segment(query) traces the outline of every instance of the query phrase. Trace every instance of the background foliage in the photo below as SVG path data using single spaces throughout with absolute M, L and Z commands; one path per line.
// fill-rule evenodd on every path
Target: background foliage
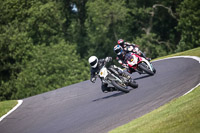
M 193 48 L 200 46 L 200 10 L 198 9 L 200 5 L 200 1 L 190 0 L 165 0 L 161 1 L 155 0 L 81 0 L 15 0 L 3 0 L 0 5 L 0 86 L 0 100 L 15 99 L 23 98 L 72 84 L 89 79 L 89 66 L 87 62 L 88 57 L 92 55 L 102 58 L 109 56 L 115 57 L 115 53 L 113 52 L 113 48 L 116 44 L 117 40 L 121 38 L 129 42 L 138 44 L 141 50 L 146 53 L 149 57 L 153 58 Z

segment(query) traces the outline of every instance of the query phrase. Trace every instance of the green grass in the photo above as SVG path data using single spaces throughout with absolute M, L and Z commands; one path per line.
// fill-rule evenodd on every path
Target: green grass
M 200 87 L 198 87 L 192 92 L 187 95 L 181 97 L 177 99 L 173 100 L 169 103 L 137 119 L 110 132 L 111 133 L 134 133 L 132 132 L 139 133 L 199 133 L 200 131 L 200 106 L 199 102 L 200 98 Z
M 196 56 L 200 57 L 200 47 L 193 49 L 187 51 L 181 52 L 174 54 L 173 54 L 166 56 L 160 57 L 153 60 L 163 59 L 168 57 L 179 56 Z
M 173 100 L 172 101 L 149 113 L 139 118 L 134 120 L 129 123 L 119 127 L 109 132 L 110 133 L 199 133 L 200 131 L 200 103 L 199 105 L 200 97 L 200 86 L 190 93 L 186 95 Z M 200 47 L 198 48 L 179 53 L 163 57 L 158 59 L 166 58 L 167 57 L 187 55 L 200 57 Z
M 0 102 L 0 118 L 2 116 L 12 109 L 17 103 L 17 101 L 15 100 L 8 100 L 10 101 L 6 101 Z

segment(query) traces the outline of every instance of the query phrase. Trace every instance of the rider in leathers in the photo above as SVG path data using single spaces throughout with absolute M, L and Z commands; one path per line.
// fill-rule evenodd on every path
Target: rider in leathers
M 128 72 L 131 74 L 136 71 L 133 70 L 135 69 L 131 69 L 126 62 L 125 56 L 126 58 L 126 53 L 120 45 L 116 45 L 114 48 L 114 51 L 117 55 L 116 59 L 118 62 L 119 63 L 125 68 L 127 69 L 127 73 Z
M 125 61 L 125 52 L 121 46 L 120 45 L 116 45 L 114 48 L 114 51 L 117 55 L 116 59 L 118 62 L 119 63 L 124 67 L 128 66 L 127 65 L 127 63 Z
M 129 43 L 124 41 L 123 39 L 119 39 L 117 43 L 121 46 L 126 53 L 131 52 L 133 52 L 137 54 L 142 57 L 143 57 L 148 60 L 150 61 L 151 59 L 146 57 L 146 55 L 144 53 L 140 51 L 138 47 L 140 47 L 138 45 Z
M 106 63 L 110 62 L 112 59 L 112 57 L 106 57 L 105 59 L 101 59 L 97 60 L 99 59 L 95 56 L 91 56 L 88 61 L 89 61 L 91 68 L 91 74 L 90 81 L 93 83 L 95 83 L 97 76 L 99 72 L 104 65 Z M 117 90 L 113 87 L 108 87 L 108 85 L 109 84 L 105 83 L 102 82 L 101 88 L 104 93 L 109 92 L 110 92 Z M 113 69 L 117 70 L 119 74 L 123 75 L 124 74 L 123 70 L 119 68 L 114 65 L 108 68 L 109 69 Z

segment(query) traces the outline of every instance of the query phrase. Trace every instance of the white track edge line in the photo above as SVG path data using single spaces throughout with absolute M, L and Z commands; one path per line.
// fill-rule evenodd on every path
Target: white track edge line
M 18 100 L 18 104 L 8 112 L 0 118 L 0 122 L 6 117 L 18 108 L 23 102 L 23 100 Z
M 164 59 L 160 59 L 152 62 L 154 62 L 168 59 L 179 58 L 190 58 L 195 60 L 199 62 L 200 64 L 200 57 L 194 56 L 176 56 L 172 57 L 169 57 Z M 193 88 L 189 90 L 189 91 L 182 95 L 183 96 L 187 95 L 188 94 L 193 91 L 193 90 L 199 86 L 200 86 L 200 83 L 198 84 Z
M 193 90 L 199 86 L 200 86 L 200 83 L 198 84 L 193 88 L 184 94 L 183 96 L 188 94 L 193 91 Z
M 159 59 L 151 62 L 157 62 L 158 61 L 170 59 L 177 58 L 191 58 L 197 60 L 200 64 L 200 57 L 194 56 L 173 56 L 175 57 L 170 57 L 162 59 Z

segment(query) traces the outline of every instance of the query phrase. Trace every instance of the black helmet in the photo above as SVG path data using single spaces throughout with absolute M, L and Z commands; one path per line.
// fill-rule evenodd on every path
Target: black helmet
M 124 40 L 122 39 L 120 39 L 119 38 L 118 43 L 120 46 L 124 47 Z

